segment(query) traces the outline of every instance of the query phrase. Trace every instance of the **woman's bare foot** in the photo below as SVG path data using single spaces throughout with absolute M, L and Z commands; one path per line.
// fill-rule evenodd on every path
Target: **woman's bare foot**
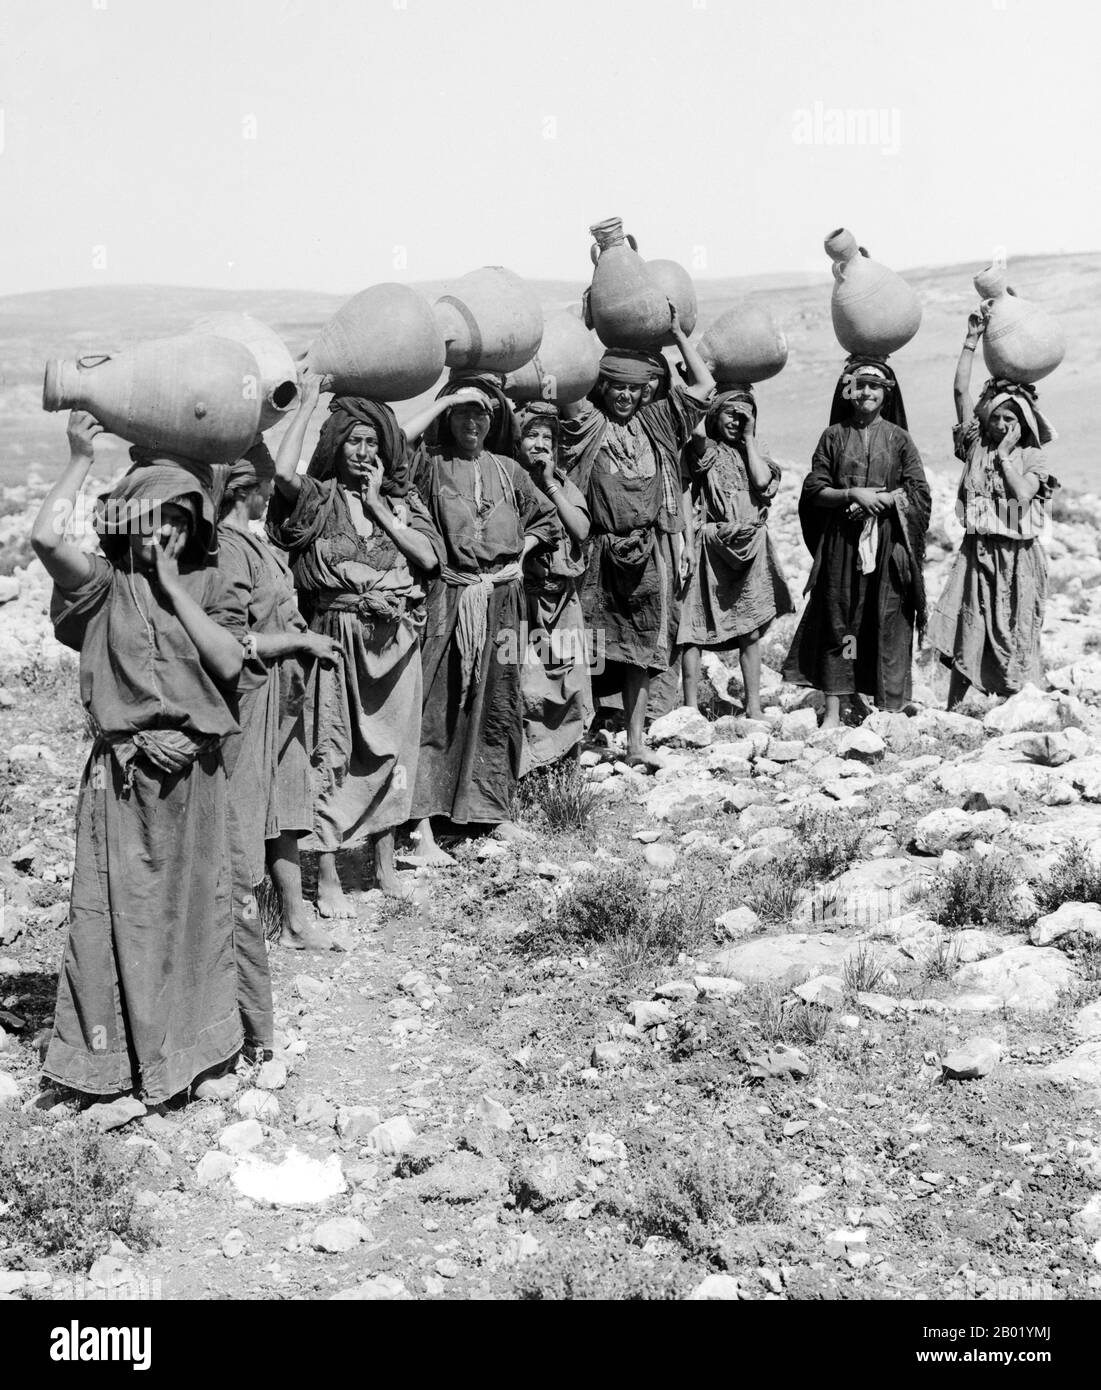
M 820 727 L 820 731 L 837 729 L 841 728 L 841 697 L 836 695 L 826 695 L 824 702 L 824 717 Z
M 529 841 L 534 839 L 532 832 L 523 829 L 514 822 L 510 821 L 503 821 L 496 826 L 493 835 L 502 841 L 515 842 Z
M 335 853 L 319 853 L 318 865 L 317 908 L 318 916 L 324 919 L 346 919 L 355 917 L 354 908 L 344 892 L 337 872 Z
M 310 923 L 292 927 L 286 924 L 277 939 L 279 945 L 294 950 L 327 952 L 333 948 L 333 939 L 328 933 Z
M 455 859 L 436 844 L 430 820 L 426 818 L 419 823 L 410 836 L 417 845 L 414 853 L 404 857 L 408 862 L 420 866 L 430 866 L 437 867 L 450 866 L 456 863 Z

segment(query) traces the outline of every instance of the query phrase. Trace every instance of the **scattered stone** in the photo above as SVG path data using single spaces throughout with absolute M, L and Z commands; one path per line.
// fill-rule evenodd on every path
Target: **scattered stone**
M 687 1297 L 689 1301 L 735 1301 L 739 1299 L 741 1290 L 741 1283 L 735 1276 L 728 1274 L 714 1273 L 706 1276 L 691 1292 Z
M 845 957 L 855 948 L 850 940 L 827 933 L 810 934 L 784 933 L 756 937 L 725 949 L 714 958 L 715 972 L 731 976 L 746 984 L 774 984 L 790 987 L 816 975 L 832 973 L 843 964 Z
M 1090 1040 L 1082 1043 L 1066 1056 L 1050 1064 L 1043 1069 L 1043 1074 L 1053 1080 L 1101 1088 L 1101 1040 Z
M 341 1138 L 351 1142 L 366 1140 L 369 1134 L 381 1125 L 381 1116 L 377 1107 L 361 1106 L 342 1106 L 337 1109 L 335 1124 L 336 1129 Z
M 760 926 L 760 919 L 752 909 L 746 906 L 742 906 L 728 910 L 715 919 L 715 929 L 721 936 L 731 940 L 737 940 L 756 932 Z
M 582 1168 L 573 1154 L 546 1152 L 518 1164 L 510 1180 L 510 1186 L 520 1205 L 538 1211 L 575 1197 L 581 1189 L 583 1178 Z
M 313 1249 L 332 1254 L 345 1254 L 370 1238 L 370 1233 L 367 1227 L 353 1216 L 334 1217 L 316 1227 L 310 1237 L 310 1244 Z
M 866 1011 L 880 1018 L 888 1018 L 898 1011 L 899 1003 L 894 997 L 877 992 L 861 991 L 856 994 L 856 1003 Z
M 1101 1237 L 1101 1192 L 1090 1198 L 1086 1205 L 1070 1218 L 1072 1227 L 1076 1234 L 1087 1240 L 1096 1240 Z
M 1093 902 L 1065 902 L 1055 911 L 1039 917 L 1029 930 L 1029 940 L 1035 946 L 1046 946 L 1069 935 L 1097 940 L 1101 939 L 1101 906 Z
M 597 1043 L 594 1047 L 591 1056 L 590 1065 L 595 1068 L 605 1070 L 612 1070 L 624 1064 L 629 1054 L 628 1049 L 624 1044 L 614 1041 Z
M 221 1244 L 222 1252 L 225 1258 L 230 1259 L 238 1258 L 246 1250 L 246 1240 L 243 1232 L 234 1227 L 224 1235 Z
M 133 1097 L 121 1097 L 111 1102 L 94 1104 L 82 1112 L 80 1117 L 83 1122 L 103 1132 L 121 1128 L 133 1121 L 146 1115 L 148 1109 L 142 1102 Z
M 237 1112 L 243 1117 L 272 1122 L 278 1118 L 280 1111 L 279 1101 L 269 1092 L 258 1089 L 248 1089 L 236 1101 Z
M 795 986 L 793 992 L 807 1004 L 818 1005 L 831 1009 L 840 1009 L 844 1003 L 845 989 L 843 978 L 833 975 L 822 975 Z
M 14 1108 L 18 1105 L 19 1097 L 19 1088 L 15 1079 L 10 1073 L 0 1072 L 0 1110 Z
M 711 744 L 713 739 L 713 727 L 696 708 L 685 706 L 674 710 L 652 722 L 647 735 L 652 746 L 657 747 L 663 744 L 695 748 L 704 748 Z
M 372 1151 L 385 1156 L 399 1156 L 418 1138 L 407 1115 L 399 1115 L 374 1127 L 366 1137 L 366 1146 Z
M 293 1123 L 299 1127 L 316 1126 L 330 1128 L 335 1124 L 336 1108 L 330 1101 L 315 1093 L 305 1093 L 295 1103 L 292 1115 Z
M 487 1093 L 482 1096 L 475 1109 L 475 1115 L 477 1119 L 495 1129 L 507 1133 L 515 1125 L 515 1120 L 506 1107 Z
M 670 981 L 656 987 L 654 993 L 659 998 L 685 1002 L 694 1002 L 698 995 L 698 990 L 695 985 L 686 981 Z
M 967 812 L 956 808 L 939 808 L 920 818 L 914 827 L 913 847 L 916 852 L 933 855 L 940 854 L 949 849 L 963 849 L 978 840 L 992 840 L 1009 827 L 1010 821 L 1004 811 Z
M 394 1276 L 384 1274 L 380 1274 L 355 1287 L 343 1290 L 331 1296 L 331 1301 L 408 1301 L 411 1297 L 402 1281 Z
M 234 1160 L 229 1154 L 211 1149 L 200 1158 L 194 1170 L 195 1185 L 205 1188 L 227 1177 L 234 1167 Z
M 743 991 L 747 987 L 740 981 L 728 976 L 713 976 L 702 975 L 694 977 L 693 983 L 700 996 L 715 998 L 731 997 Z
M 847 759 L 872 764 L 880 762 L 886 751 L 886 744 L 879 735 L 866 727 L 862 726 L 848 731 L 842 736 L 838 746 L 838 756 Z
M 633 1001 L 627 1005 L 627 1012 L 634 1026 L 642 1032 L 673 1021 L 673 1014 L 668 1005 L 658 1001 Z
M 1101 998 L 1081 1009 L 1076 1015 L 1072 1023 L 1072 1030 L 1078 1037 L 1088 1041 L 1101 1040 Z
M 954 1049 L 941 1059 L 942 1072 L 945 1080 L 960 1080 L 979 1079 L 990 1074 L 1001 1059 L 1002 1047 L 996 1040 L 983 1037 L 974 1037 L 967 1040 L 962 1047 Z
M 964 994 L 971 992 L 994 997 L 998 1005 L 1018 1010 L 1044 1012 L 1055 1007 L 1062 992 L 1071 986 L 1076 976 L 1074 966 L 1060 950 L 1049 947 L 1022 946 L 1013 948 L 996 956 L 964 966 L 953 978 L 954 988 Z M 954 1007 L 962 1007 L 957 997 Z
M 643 852 L 645 861 L 652 867 L 659 869 L 671 869 L 676 865 L 677 853 L 673 846 L 665 844 L 654 843 L 646 845 Z
M 795 1048 L 784 1045 L 778 1045 L 763 1056 L 750 1059 L 750 1074 L 758 1079 L 779 1078 L 803 1079 L 810 1074 L 810 1063 L 803 1053 Z
M 328 998 L 330 991 L 330 985 L 309 975 L 301 974 L 294 977 L 293 989 L 296 996 L 309 1002 L 319 1002 Z
M 593 1131 L 586 1134 L 582 1144 L 583 1151 L 590 1163 L 597 1164 L 624 1160 L 626 1156 L 626 1148 L 622 1140 L 617 1139 L 611 1134 Z
M 1012 733 L 1022 731 L 1058 731 L 1062 725 L 1059 698 L 1046 695 L 1031 683 L 1025 685 L 1021 690 L 985 714 L 982 721 L 985 730 L 996 733 Z
M 256 1119 L 246 1119 L 230 1125 L 223 1129 L 218 1137 L 218 1147 L 228 1154 L 237 1155 L 246 1153 L 262 1144 L 264 1137 L 262 1127 Z

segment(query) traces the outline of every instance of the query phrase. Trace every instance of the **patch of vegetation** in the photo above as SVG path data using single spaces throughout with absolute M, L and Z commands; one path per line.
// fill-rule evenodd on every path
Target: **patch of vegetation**
M 1067 902 L 1092 902 L 1101 904 L 1101 866 L 1091 856 L 1087 844 L 1073 839 L 1063 850 L 1050 872 L 1033 883 L 1033 893 L 1041 913 L 1046 914 L 1054 911 Z
M 255 894 L 256 906 L 262 927 L 264 940 L 269 943 L 277 940 L 281 933 L 283 925 L 282 894 L 270 876 L 266 875 L 258 886 Z
M 782 1043 L 794 1046 L 812 1046 L 823 1041 L 832 1029 L 833 1017 L 829 1008 L 809 1004 L 782 991 L 776 985 L 752 985 L 737 997 L 737 1011 L 750 1026 L 761 1043 L 769 1047 Z
M 521 780 L 517 791 L 516 806 L 518 817 L 541 824 L 552 832 L 591 830 L 592 818 L 599 802 L 599 794 L 594 784 L 589 783 L 577 762 L 568 761 L 550 768 L 536 770 Z
M 1052 521 L 1069 524 L 1085 525 L 1097 530 L 1097 518 L 1092 507 L 1083 502 L 1076 492 L 1059 487 L 1049 501 L 1049 514 Z
M 522 1301 L 668 1301 L 682 1298 L 688 1287 L 687 1272 L 680 1266 L 665 1270 L 652 1261 L 635 1254 L 619 1257 L 608 1251 L 596 1252 L 591 1244 L 557 1248 L 543 1256 L 527 1260 L 521 1268 L 514 1287 L 514 1297 Z
M 735 878 L 734 885 L 741 903 L 753 910 L 766 926 L 777 925 L 789 922 L 797 910 L 806 885 L 804 879 L 796 872 L 789 873 L 786 862 L 781 871 L 773 864 L 759 866 Z
M 1101 652 L 1101 631 L 1093 631 L 1087 635 L 1083 642 L 1083 655 L 1089 655 L 1097 652 Z
M 708 1255 L 716 1248 L 726 1227 L 778 1221 L 784 1216 L 783 1185 L 768 1155 L 760 1150 L 741 1148 L 735 1152 L 707 1147 L 687 1155 L 660 1161 L 650 1173 L 628 1219 L 632 1236 L 639 1244 L 654 1235 L 676 1242 L 692 1255 Z
M 17 568 L 26 569 L 34 558 L 33 550 L 28 537 L 21 537 L 6 541 L 0 551 L 0 576 L 11 576 Z
M 0 1242 L 36 1255 L 52 1257 L 66 1270 L 85 1272 L 115 1236 L 135 1250 L 147 1249 L 154 1241 L 135 1210 L 132 1168 L 121 1145 L 73 1124 L 59 1125 L 40 1116 L 6 1116 L 0 1136 Z
M 803 880 L 822 881 L 837 877 L 846 870 L 859 858 L 863 827 L 848 815 L 803 810 L 793 828 L 798 840 L 797 858 Z
M 706 939 L 711 920 L 709 895 L 706 889 L 670 892 L 662 895 L 650 894 L 646 879 L 633 868 L 620 866 L 582 876 L 569 888 L 558 904 L 556 921 L 534 935 L 542 939 L 531 943 L 545 949 L 548 929 L 567 947 L 596 945 L 606 948 L 614 965 L 622 973 L 630 975 L 674 962 L 681 952 L 694 953 Z
M 851 995 L 874 992 L 878 990 L 888 971 L 883 962 L 871 948 L 862 944 L 859 949 L 848 956 L 844 962 L 842 975 L 846 991 Z
M 79 669 L 76 660 L 64 658 L 54 665 L 45 662 L 40 658 L 36 657 L 19 672 L 19 679 L 28 690 L 37 695 L 55 696 L 61 693 L 71 694 L 75 688 L 78 680 Z
M 948 929 L 991 926 L 1001 928 L 1008 923 L 1015 924 L 1020 915 L 1020 906 L 1015 895 L 1021 883 L 1013 860 L 1003 854 L 990 854 L 981 859 L 968 859 L 950 868 L 931 892 L 927 903 L 932 919 Z
M 948 937 L 942 937 L 938 942 L 936 948 L 925 961 L 923 972 L 924 978 L 934 981 L 948 981 L 956 972 L 960 966 L 958 946 Z

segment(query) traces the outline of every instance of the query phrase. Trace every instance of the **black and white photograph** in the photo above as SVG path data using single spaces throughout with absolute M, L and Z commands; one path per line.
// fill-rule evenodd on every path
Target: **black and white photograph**
M 239 1305 L 229 1365 L 249 1365 L 248 1326 L 278 1373 L 280 1319 L 348 1325 L 327 1303 L 716 1302 L 802 1304 L 768 1333 L 824 1335 L 836 1309 L 885 1370 L 929 1363 L 1059 1364 L 1056 1307 L 1101 1299 L 1101 198 L 1098 193 L 1100 11 L 1076 0 L 0 0 L 0 1292 L 30 1365 L 103 1362 L 166 1374 L 204 1365 L 202 1344 L 157 1331 L 174 1304 Z

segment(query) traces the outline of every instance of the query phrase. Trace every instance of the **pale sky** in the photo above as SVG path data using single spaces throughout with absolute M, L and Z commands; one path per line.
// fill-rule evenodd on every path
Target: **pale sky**
M 645 256 L 677 258 L 699 277 L 827 268 L 821 240 L 835 225 L 851 226 L 876 257 L 899 269 L 958 261 L 1101 248 L 1099 169 L 1101 8 L 1088 0 L 367 0 L 0 0 L 0 198 L 4 212 L 0 293 L 100 283 L 163 283 L 240 289 L 290 287 L 350 292 L 381 280 L 425 280 L 499 262 L 527 276 L 588 279 L 589 223 L 621 214 Z

